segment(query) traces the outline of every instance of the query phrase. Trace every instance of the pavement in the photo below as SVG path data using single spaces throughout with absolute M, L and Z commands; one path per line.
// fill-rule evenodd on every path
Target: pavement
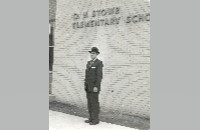
M 111 130 L 109 129 L 116 130 L 137 130 L 139 129 L 131 128 L 127 127 L 113 124 L 104 122 L 101 122 L 97 125 L 92 125 L 92 126 L 84 122 L 87 119 L 85 118 L 76 116 L 67 114 L 61 112 L 57 112 L 55 111 L 49 110 L 49 130 Z

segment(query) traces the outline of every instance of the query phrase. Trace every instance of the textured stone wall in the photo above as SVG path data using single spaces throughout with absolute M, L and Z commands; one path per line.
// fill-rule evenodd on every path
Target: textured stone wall
M 86 96 L 84 90 L 84 75 L 86 64 L 89 59 L 88 51 L 91 47 L 95 46 L 99 48 L 101 53 L 98 58 L 104 62 L 104 72 L 102 84 L 102 90 L 100 96 L 101 111 L 118 111 L 123 114 L 136 115 L 144 117 L 150 117 L 150 21 L 139 18 L 141 15 L 150 13 L 150 2 L 143 0 L 58 0 L 57 3 L 56 19 L 55 38 L 54 59 L 53 86 L 52 93 L 56 96 L 56 100 L 65 103 L 78 106 L 79 107 L 86 108 Z M 109 8 L 113 8 L 114 7 L 119 7 L 120 9 L 119 13 L 111 15 L 92 17 L 81 18 L 76 20 L 73 18 L 74 14 L 81 14 L 84 12 L 92 12 L 93 10 L 97 10 Z M 88 24 L 87 27 L 73 28 L 74 22 L 88 21 L 102 19 L 108 19 L 120 17 L 120 21 L 117 25 L 116 21 L 109 25 L 104 23 L 102 26 Z M 129 15 L 133 18 L 131 23 L 127 22 Z

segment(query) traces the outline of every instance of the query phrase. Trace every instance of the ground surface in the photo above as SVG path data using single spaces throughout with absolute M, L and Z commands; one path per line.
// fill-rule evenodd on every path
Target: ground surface
M 86 118 L 75 116 L 59 112 L 49 110 L 49 130 L 111 130 L 137 130 L 137 129 L 125 127 L 123 126 L 113 124 L 102 122 L 100 122 L 100 124 L 92 126 L 86 123 L 84 123 L 84 121 Z
M 50 129 L 48 130 L 77 130 L 75 129 L 65 129 L 63 128 L 68 128 L 69 123 L 71 123 L 70 118 L 75 116 L 77 118 L 75 118 L 71 121 L 77 125 L 77 127 L 74 128 L 79 128 L 78 126 L 85 127 L 86 125 L 86 127 L 89 126 L 85 124 L 84 121 L 88 116 L 88 114 L 87 110 L 66 104 L 64 104 L 57 102 L 50 102 L 49 105 L 49 109 L 51 110 L 49 114 L 50 124 Z M 100 121 L 110 123 L 115 124 L 123 128 L 128 128 L 126 127 L 133 128 L 130 130 L 138 130 L 136 129 L 143 130 L 149 130 L 150 128 L 150 120 L 148 119 L 135 116 L 125 115 L 120 114 L 116 112 L 109 112 L 101 111 L 100 116 Z M 113 125 L 105 125 L 105 128 L 109 128 Z M 60 114 L 57 112 L 61 112 L 61 114 Z M 67 122 L 65 123 L 63 125 L 63 122 Z M 95 128 L 95 130 L 99 130 L 97 129 Z M 123 129 L 121 130 L 125 130 L 127 129 Z M 75 121 L 77 120 L 78 122 Z M 121 126 L 126 126 L 124 127 Z M 83 130 L 85 129 L 80 129 Z

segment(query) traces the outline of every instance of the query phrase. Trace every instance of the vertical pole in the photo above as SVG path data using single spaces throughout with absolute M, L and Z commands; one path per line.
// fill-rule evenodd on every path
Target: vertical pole
M 49 94 L 52 94 L 52 77 L 53 79 L 52 75 L 54 74 L 52 74 L 53 68 L 53 55 L 54 45 L 53 47 L 54 43 L 53 30 L 53 28 L 50 23 L 50 27 L 49 40 Z

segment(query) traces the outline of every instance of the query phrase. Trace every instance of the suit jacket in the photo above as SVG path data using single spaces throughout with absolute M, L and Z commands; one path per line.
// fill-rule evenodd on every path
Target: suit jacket
M 93 88 L 96 87 L 98 88 L 98 93 L 101 89 L 101 81 L 103 77 L 103 69 L 102 71 L 103 66 L 103 62 L 101 60 L 97 59 L 95 61 L 91 61 L 93 60 L 87 62 L 85 73 L 85 87 L 86 91 L 93 92 Z

